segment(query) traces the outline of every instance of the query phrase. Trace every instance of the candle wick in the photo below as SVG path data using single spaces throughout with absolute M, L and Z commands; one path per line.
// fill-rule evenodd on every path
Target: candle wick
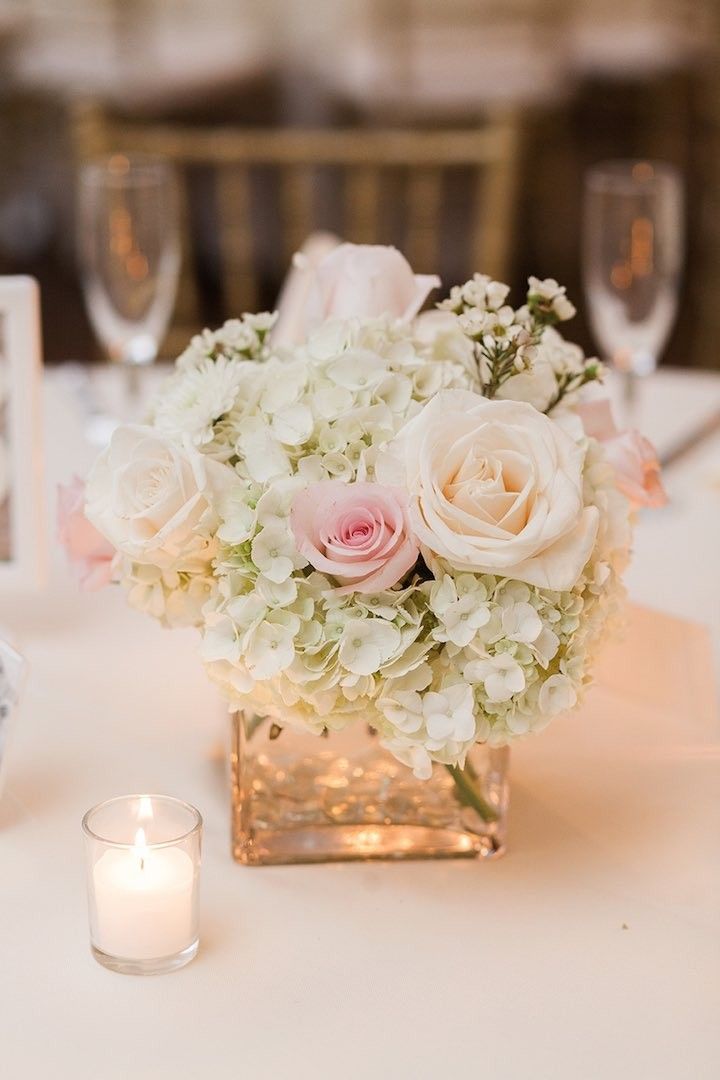
M 143 871 L 145 866 L 145 862 L 144 857 L 140 857 L 140 867 L 141 871 Z

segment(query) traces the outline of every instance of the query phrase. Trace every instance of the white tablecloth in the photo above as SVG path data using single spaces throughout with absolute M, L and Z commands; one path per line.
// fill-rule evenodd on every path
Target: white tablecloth
M 710 625 L 711 637 L 700 627 L 636 611 L 628 640 L 604 658 L 602 680 L 581 716 L 563 720 L 513 751 L 513 791 L 509 855 L 493 863 L 451 862 L 245 869 L 230 861 L 225 717 L 199 666 L 192 633 L 166 633 L 151 620 L 127 609 L 119 591 L 79 594 L 57 551 L 47 592 L 21 601 L 0 600 L 0 622 L 10 626 L 28 654 L 32 669 L 0 812 L 0 1074 L 6 1080 L 107 1080 L 340 1078 L 366 1080 L 483 1077 L 489 1080 L 714 1080 L 720 1072 L 720 739 L 709 670 L 711 642 L 720 656 L 720 435 L 713 437 L 668 471 L 671 506 L 641 520 L 629 586 L 636 601 Z M 205 819 L 201 952 L 186 970 L 145 980 L 111 974 L 93 962 L 88 949 L 80 820 L 88 806 L 112 795 L 145 789 L 179 795 L 200 807 Z M 646 427 L 665 446 L 720 403 L 720 378 L 663 373 L 642 401 Z M 65 371 L 47 377 L 48 487 L 89 461 L 72 380 Z

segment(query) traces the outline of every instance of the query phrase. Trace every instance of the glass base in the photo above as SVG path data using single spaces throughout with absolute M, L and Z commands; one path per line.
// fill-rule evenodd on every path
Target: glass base
M 494 857 L 504 853 L 505 846 L 494 838 L 477 836 L 445 829 L 408 825 L 382 825 L 321 826 L 306 828 L 264 830 L 261 835 L 239 842 L 234 851 L 235 858 L 245 865 L 277 865 L 296 863 L 437 858 L 478 857 Z
M 248 866 L 356 860 L 495 857 L 505 852 L 508 748 L 473 747 L 467 760 L 480 801 L 472 806 L 446 767 L 435 766 L 430 780 L 421 781 L 381 747 L 379 738 L 359 724 L 323 738 L 286 729 L 279 733 L 267 722 L 239 713 L 233 720 L 233 854 L 236 860 Z
M 128 959 L 115 957 L 105 953 L 91 943 L 91 952 L 96 961 L 104 967 L 117 973 L 132 975 L 159 975 L 178 970 L 192 961 L 198 952 L 199 944 L 198 938 L 192 944 L 182 951 L 167 957 L 138 960 Z

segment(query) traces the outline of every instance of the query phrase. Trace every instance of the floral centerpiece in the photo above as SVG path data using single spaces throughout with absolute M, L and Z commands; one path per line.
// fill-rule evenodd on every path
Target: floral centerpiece
M 463 813 L 472 812 L 488 827 L 503 811 L 501 796 L 484 787 L 482 770 L 470 763 L 473 746 L 498 750 L 577 705 L 591 677 L 593 655 L 619 609 L 634 507 L 663 501 L 657 462 L 649 444 L 635 433 L 617 433 L 601 388 L 602 365 L 563 338 L 558 329 L 575 311 L 556 281 L 531 278 L 524 304 L 512 307 L 507 286 L 478 273 L 430 312 L 417 315 L 437 278 L 415 276 L 397 250 L 342 245 L 309 273 L 306 305 L 296 320 L 274 333 L 274 314 L 247 315 L 193 338 L 142 424 L 119 427 L 87 480 L 85 516 L 113 548 L 112 571 L 132 604 L 170 626 L 196 626 L 206 671 L 241 717 L 243 746 L 264 719 L 269 742 L 287 731 L 331 736 L 355 727 L 397 768 L 382 775 L 430 782 L 439 769 Z M 317 743 L 319 757 L 331 755 L 330 744 Z

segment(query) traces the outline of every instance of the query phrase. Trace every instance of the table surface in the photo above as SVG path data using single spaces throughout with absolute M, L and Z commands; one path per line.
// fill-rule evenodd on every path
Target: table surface
M 126 1080 L 138 1078 L 374 1078 L 486 1077 L 490 1080 L 668 1080 L 716 1078 L 720 1070 L 720 742 L 711 667 L 720 660 L 720 431 L 676 462 L 666 473 L 671 505 L 641 518 L 629 584 L 633 600 L 708 627 L 634 609 L 628 639 L 604 655 L 600 679 L 581 715 L 558 720 L 546 733 L 513 749 L 510 854 L 492 863 L 450 862 L 241 869 L 230 860 L 225 714 L 201 670 L 192 632 L 169 632 L 126 607 L 118 589 L 82 595 L 54 550 L 50 585 L 43 594 L 0 603 L 0 619 L 22 644 L 32 667 L 0 810 L 1 895 L 0 1076 L 13 1080 Z M 205 819 L 201 951 L 190 967 L 169 976 L 144 979 L 114 975 L 94 963 L 88 948 L 80 821 L 87 807 L 114 794 L 145 790 L 174 793 L 198 805 Z M 643 426 L 666 451 L 720 405 L 720 377 L 665 372 L 644 387 L 639 409 Z M 58 480 L 85 469 L 93 454 L 84 443 L 77 374 L 67 369 L 47 375 L 48 500 Z M 105 372 L 95 377 L 106 390 L 117 373 Z

